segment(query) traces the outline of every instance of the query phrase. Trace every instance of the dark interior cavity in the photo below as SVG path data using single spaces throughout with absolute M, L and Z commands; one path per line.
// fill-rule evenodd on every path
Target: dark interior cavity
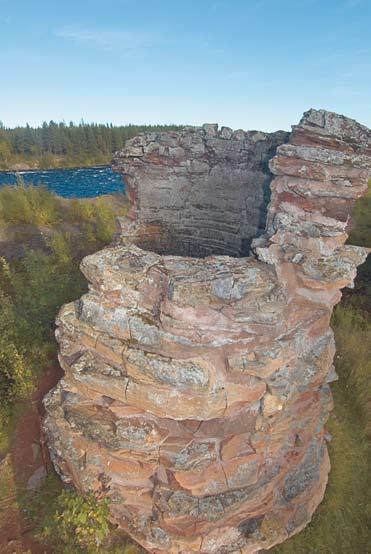
M 224 130 L 212 132 L 204 127 L 191 132 L 160 134 L 153 143 L 146 137 L 140 137 L 144 154 L 136 159 L 127 157 L 123 163 L 130 190 L 135 193 L 136 219 L 139 224 L 140 234 L 136 242 L 139 247 L 165 255 L 175 255 L 197 257 L 204 257 L 212 255 L 223 255 L 242 257 L 250 255 L 251 240 L 264 233 L 272 178 L 268 161 L 275 155 L 277 146 L 287 141 L 288 133 L 281 131 L 274 133 L 247 132 L 239 131 L 226 138 Z

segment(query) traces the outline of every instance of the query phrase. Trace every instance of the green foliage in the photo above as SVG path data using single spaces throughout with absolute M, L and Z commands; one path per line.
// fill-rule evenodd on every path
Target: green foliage
M 78 200 L 70 202 L 60 198 L 39 187 L 26 187 L 22 185 L 0 189 L 0 210 L 3 220 L 4 232 L 14 224 L 47 225 L 49 231 L 45 235 L 45 249 L 25 247 L 23 256 L 10 262 L 0 257 L 0 444 L 6 445 L 6 431 L 14 402 L 28 396 L 41 372 L 56 355 L 56 346 L 54 338 L 54 323 L 57 312 L 63 304 L 81 296 L 88 286 L 79 269 L 79 264 L 82 257 L 102 247 L 113 238 L 115 215 L 124 211 L 114 207 L 109 198 L 82 201 Z M 65 230 L 66 223 L 72 230 Z
M 345 400 L 341 388 L 346 385 L 342 383 L 334 387 L 335 410 L 327 425 L 329 432 L 333 435 L 333 439 L 329 446 L 329 451 L 332 467 L 324 500 L 315 513 L 312 522 L 300 533 L 281 545 L 271 550 L 273 554 L 341 554 L 368 553 L 369 531 L 368 526 L 370 514 L 369 507 L 369 475 L 368 460 L 369 450 L 364 440 L 362 429 L 352 411 L 352 407 L 348 403 L 342 404 Z
M 58 198 L 42 186 L 26 186 L 20 178 L 17 186 L 5 186 L 0 188 L 0 225 L 3 226 L 7 224 L 29 224 L 50 226 L 56 224 L 60 219 L 60 212 L 58 204 Z
M 56 474 L 50 473 L 40 488 L 35 491 L 26 490 L 19 498 L 27 525 L 36 530 L 36 536 L 39 541 L 44 544 L 48 552 L 55 554 L 144 554 L 141 548 L 130 542 L 125 534 L 109 523 L 109 506 L 107 500 L 97 498 L 91 493 L 83 497 L 76 492 L 63 490 L 60 480 Z
M 349 243 L 364 246 L 371 246 L 371 216 L 370 218 L 371 210 L 371 180 L 369 184 L 369 189 L 366 195 L 356 202 L 352 216 L 352 229 L 348 241 Z
M 336 366 L 343 383 L 347 383 L 343 391 L 348 401 L 357 412 L 362 422 L 363 433 L 367 439 L 371 439 L 371 319 L 370 315 L 366 316 L 363 311 L 357 310 L 351 305 L 344 304 L 336 307 L 333 318 L 333 325 L 336 335 L 337 355 Z
M 11 160 L 11 148 L 10 144 L 6 141 L 4 140 L 0 140 L 0 169 L 6 169 Z
M 99 243 L 106 244 L 112 240 L 115 230 L 115 219 L 112 207 L 107 202 L 106 197 L 97 197 L 94 202 L 84 201 L 77 199 L 71 200 L 68 210 L 65 214 L 65 221 L 72 222 L 79 222 L 83 227 L 86 240 L 92 244 L 92 247 L 99 247 Z
M 81 552 L 87 552 L 92 553 L 99 552 L 100 546 L 109 533 L 110 529 L 109 518 L 109 511 L 107 499 L 97 500 L 93 494 L 83 497 L 74 492 L 62 491 L 57 500 L 55 512 L 45 521 L 41 533 L 42 539 L 48 544 L 53 547 L 53 552 L 67 554 Z
M 42 486 L 36 491 L 25 491 L 20 499 L 24 516 L 28 525 L 36 530 L 37 537 L 46 547 L 48 552 L 52 552 L 56 554 L 145 554 L 140 548 L 128 541 L 127 536 L 111 525 L 109 521 L 109 513 L 107 500 L 96 498 L 92 493 L 84 497 L 75 492 L 63 490 L 60 479 L 54 474 L 49 474 Z
M 337 348 L 335 366 L 340 380 L 332 386 L 334 397 L 334 411 L 329 420 L 327 427 L 334 438 L 328 446 L 332 468 L 329 477 L 329 482 L 324 500 L 316 512 L 310 525 L 297 535 L 285 543 L 273 549 L 274 554 L 340 554 L 367 553 L 370 542 L 369 523 L 371 514 L 370 495 L 370 473 L 369 468 L 370 446 L 366 439 L 371 437 L 371 392 L 370 381 L 371 359 L 371 318 L 353 307 L 347 299 L 335 309 L 332 322 L 335 333 Z
M 56 314 L 61 305 L 70 299 L 77 298 L 85 289 L 84 281 L 72 256 L 69 238 L 61 233 L 55 233 L 50 241 L 51 252 L 48 254 L 40 250 L 26 250 L 24 257 L 12 265 L 12 296 L 16 312 L 22 315 L 24 340 L 29 347 L 43 345 L 44 341 L 50 341 L 52 337 L 53 327 Z
M 111 199 L 118 199 L 122 205 L 121 195 L 110 197 L 103 196 L 93 199 L 80 199 L 64 200 L 50 192 L 42 186 L 25 185 L 21 179 L 17 186 L 5 186 L 0 188 L 0 226 L 6 229 L 11 225 L 33 225 L 38 228 L 47 228 L 53 231 L 51 238 L 45 239 L 48 243 L 52 252 L 53 262 L 58 258 L 58 263 L 62 262 L 63 256 L 67 256 L 62 263 L 67 264 L 72 264 L 71 251 L 73 239 L 72 234 L 62 230 L 68 223 L 78 227 L 82 235 L 81 251 L 84 255 L 98 249 L 112 240 L 115 229 L 115 217 L 126 213 L 126 208 L 117 209 Z
M 56 349 L 53 337 L 55 314 L 63 303 L 79 296 L 85 289 L 84 281 L 78 270 L 76 261 L 71 259 L 69 246 L 58 234 L 54 237 L 51 254 L 35 250 L 27 250 L 22 259 L 9 265 L 4 262 L 0 270 L 0 430 L 6 428 L 14 402 L 26 398 L 31 392 L 35 382 L 43 368 L 47 366 L 51 355 Z
M 44 122 L 41 127 L 35 128 L 28 126 L 9 129 L 0 126 L 0 169 L 9 169 L 13 165 L 21 164 L 44 169 L 56 167 L 68 167 L 102 165 L 110 163 L 113 152 L 123 147 L 126 140 L 144 131 L 172 130 L 181 127 L 174 125 L 135 125 L 115 126 L 107 124 L 90 124 L 83 122 L 77 125 L 71 122 L 68 126 L 63 122 L 58 123 L 51 121 L 48 123 Z
M 0 339 L 0 402 L 4 405 L 8 405 L 14 401 L 15 399 L 25 397 L 30 389 L 30 381 L 31 374 L 26 365 L 24 358 L 13 343 L 8 342 L 6 338 L 2 337 Z
M 26 525 L 36 529 L 40 533 L 46 522 L 56 512 L 58 499 L 63 489 L 62 482 L 56 473 L 50 472 L 40 487 L 35 490 L 25 489 L 21 490 L 18 499 L 20 505 L 24 516 Z
M 348 394 L 350 403 L 357 409 L 361 419 L 363 431 L 367 440 L 371 439 L 371 381 L 370 377 L 371 371 L 371 255 L 369 255 L 365 263 L 359 268 L 353 291 L 346 293 L 342 303 L 336 307 L 332 321 L 335 332 L 338 357 L 336 363 L 338 372 L 348 385 L 342 389 Z M 371 180 L 367 195 L 356 202 L 353 214 L 353 227 L 347 242 L 362 246 L 371 247 Z
M 26 359 L 26 353 L 19 340 L 19 336 L 17 332 L 17 315 L 10 297 L 0 287 L 0 405 L 2 408 L 0 412 L 0 416 L 4 424 L 7 418 L 8 410 L 13 404 L 16 399 L 26 397 L 30 391 L 32 382 L 31 375 Z M 5 285 L 9 282 L 10 276 L 10 270 L 8 265 L 4 258 L 0 258 L 0 281 Z

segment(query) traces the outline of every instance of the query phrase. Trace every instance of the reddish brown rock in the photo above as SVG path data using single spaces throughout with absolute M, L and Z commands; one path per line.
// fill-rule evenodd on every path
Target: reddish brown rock
M 366 258 L 367 249 L 344 245 L 353 202 L 366 191 L 371 164 L 371 132 L 354 121 L 329 112 L 309 110 L 290 135 L 236 131 L 212 125 L 170 133 L 152 133 L 132 139 L 115 159 L 115 167 L 125 174 L 133 207 L 130 220 L 120 220 L 120 235 L 112 246 L 84 259 L 81 268 L 90 283 L 90 291 L 78 301 L 64 307 L 59 315 L 57 337 L 60 344 L 60 361 L 66 376 L 45 400 L 47 412 L 45 426 L 52 458 L 62 478 L 82 491 L 102 491 L 109 499 L 114 520 L 153 554 L 248 554 L 267 549 L 304 528 L 324 495 L 329 467 L 324 426 L 332 406 L 329 383 L 336 378 L 333 367 L 334 339 L 329 324 L 333 306 L 340 300 L 340 288 L 351 286 L 358 266 Z M 270 184 L 271 196 L 264 235 L 260 216 L 267 214 L 263 202 Z M 252 255 L 246 258 L 246 249 L 254 235 Z

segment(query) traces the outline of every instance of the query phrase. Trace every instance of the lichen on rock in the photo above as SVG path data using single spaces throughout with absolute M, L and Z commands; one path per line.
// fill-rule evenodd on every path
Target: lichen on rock
M 341 298 L 340 288 L 352 285 L 358 265 L 363 262 L 369 250 L 345 244 L 353 202 L 366 192 L 371 165 L 371 131 L 351 119 L 321 110 L 309 110 L 291 133 L 242 132 L 210 125 L 173 132 L 144 134 L 130 140 L 114 159 L 114 167 L 124 174 L 132 207 L 129 218 L 119 220 L 119 233 L 113 245 L 84 259 L 81 268 L 90 283 L 90 292 L 62 309 L 56 322 L 61 364 L 66 376 L 44 400 L 47 414 L 44 423 L 52 459 L 62 478 L 82 491 L 100 491 L 109 498 L 112 518 L 133 537 L 153 554 L 193 554 L 252 553 L 269 548 L 305 527 L 324 495 L 330 465 L 325 440 L 325 424 L 332 405 L 329 383 L 336 378 L 333 366 L 335 347 L 329 320 L 334 306 Z

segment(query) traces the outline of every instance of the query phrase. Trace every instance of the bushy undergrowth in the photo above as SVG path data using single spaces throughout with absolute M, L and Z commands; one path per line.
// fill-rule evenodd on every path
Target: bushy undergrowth
M 45 237 L 45 249 L 24 248 L 23 256 L 8 261 L 0 257 L 0 446 L 15 401 L 20 400 L 29 395 L 38 377 L 56 353 L 56 346 L 53 335 L 56 314 L 63 304 L 79 297 L 87 288 L 86 282 L 79 270 L 79 262 L 83 256 L 101 248 L 112 239 L 115 227 L 115 215 L 124 213 L 122 208 L 118 209 L 106 198 L 82 201 L 78 200 L 67 201 L 56 196 L 41 187 L 26 186 L 22 185 L 0 188 L 0 220 L 4 231 L 15 224 L 48 226 L 49 233 Z M 72 224 L 72 231 L 65 230 L 66 224 Z
M 18 186 L 5 186 L 0 188 L 0 225 L 3 226 L 10 223 L 17 224 L 52 225 L 60 221 L 60 214 L 58 198 L 49 192 L 43 187 L 27 186 L 20 180 Z
M 43 485 L 36 491 L 25 491 L 20 495 L 19 500 L 27 527 L 34 529 L 34 534 L 40 543 L 45 545 L 46 552 L 56 554 L 144 554 L 140 547 L 134 544 L 109 521 L 109 505 L 107 500 L 95 497 L 92 493 L 82 496 L 71 490 L 63 490 L 61 482 L 55 474 L 49 474 Z
M 58 230 L 61 225 L 68 223 L 80 226 L 85 236 L 85 245 L 91 247 L 91 242 L 95 242 L 94 246 L 98 247 L 111 240 L 115 227 L 115 216 L 117 212 L 105 196 L 92 199 L 73 199 L 67 201 L 50 192 L 42 186 L 25 185 L 21 178 L 16 186 L 4 186 L 0 188 L 0 227 L 6 227 L 10 225 L 33 225 L 39 227 L 45 227 Z
M 4 291 L 1 287 L 1 281 L 8 282 L 10 278 L 10 270 L 5 258 L 0 258 L 0 405 L 3 406 L 3 412 L 8 414 L 8 410 L 13 404 L 16 399 L 26 397 L 30 390 L 31 386 L 31 373 L 26 361 L 26 352 L 19 338 L 17 330 L 17 315 L 10 297 Z
M 56 358 L 56 344 L 53 336 L 55 317 L 61 305 L 77 298 L 86 290 L 87 284 L 79 270 L 79 262 L 83 256 L 100 248 L 112 240 L 115 227 L 115 216 L 124 214 L 123 202 L 119 202 L 117 207 L 112 199 L 104 197 L 92 200 L 64 200 L 52 194 L 42 187 L 26 186 L 22 182 L 17 186 L 4 187 L 0 189 L 0 221 L 3 232 L 15 225 L 26 225 L 26 238 L 28 226 L 47 228 L 49 232 L 45 237 L 45 248 L 33 249 L 25 247 L 22 256 L 11 260 L 0 257 L 0 449 L 4 452 L 9 445 L 9 437 L 15 416 L 22 412 L 18 402 L 29 398 L 44 369 Z M 133 546 L 122 543 L 118 551 L 114 545 L 100 546 L 109 531 L 107 503 L 96 500 L 91 494 L 84 498 L 75 493 L 62 491 L 59 480 L 51 476 L 36 494 L 21 494 L 18 501 L 31 525 L 40 529 L 40 537 L 54 553 L 67 554 L 105 552 L 134 554 L 138 552 Z
M 83 497 L 74 492 L 68 491 L 63 491 L 57 498 L 55 510 L 43 523 L 41 533 L 41 537 L 48 545 L 52 546 L 54 552 L 63 552 L 63 554 L 74 554 L 80 552 L 86 552 L 93 553 L 99 551 L 104 540 L 110 532 L 108 500 L 97 500 L 92 493 Z
M 337 349 L 336 367 L 340 377 L 338 384 L 353 409 L 360 416 L 362 434 L 369 443 L 371 439 L 371 255 L 369 255 L 365 263 L 359 267 L 354 289 L 345 293 L 342 301 L 334 311 L 332 322 L 335 334 Z M 367 196 L 357 201 L 353 214 L 353 227 L 349 237 L 348 243 L 371 248 L 371 180 Z
M 85 289 L 85 283 L 78 270 L 77 262 L 73 259 L 68 239 L 51 244 L 51 254 L 36 250 L 27 250 L 23 258 L 10 264 L 3 259 L 0 268 L 0 303 L 1 307 L 0 324 L 0 402 L 3 423 L 7 421 L 7 417 L 15 401 L 23 398 L 32 391 L 33 386 L 55 350 L 53 335 L 55 315 L 61 305 L 68 300 L 78 297 Z

